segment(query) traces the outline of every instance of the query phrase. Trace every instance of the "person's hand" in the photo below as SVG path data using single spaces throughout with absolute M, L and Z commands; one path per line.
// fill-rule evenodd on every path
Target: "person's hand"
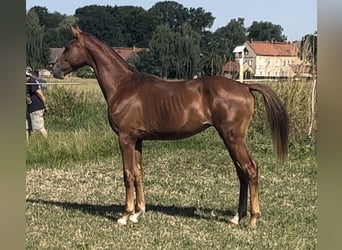
M 49 108 L 47 107 L 49 106 L 45 105 L 44 114 L 48 113 Z

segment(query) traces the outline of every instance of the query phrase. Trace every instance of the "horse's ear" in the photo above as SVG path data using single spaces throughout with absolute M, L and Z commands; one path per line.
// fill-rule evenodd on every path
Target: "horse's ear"
M 73 25 L 70 27 L 72 35 L 76 38 L 78 38 L 80 33 L 83 31 L 77 26 L 79 25 L 74 24 L 76 25 Z

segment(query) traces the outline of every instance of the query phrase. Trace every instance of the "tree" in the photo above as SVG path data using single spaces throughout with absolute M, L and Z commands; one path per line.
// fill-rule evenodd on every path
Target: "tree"
M 197 74 L 200 68 L 200 34 L 194 31 L 189 25 L 185 24 L 181 26 L 179 31 L 174 31 L 167 25 L 162 25 L 158 26 L 157 30 L 154 34 L 150 43 L 151 52 L 156 61 L 159 66 L 159 75 L 166 78 L 191 78 L 196 74 Z
M 202 70 L 205 75 L 212 75 L 221 74 L 222 68 L 225 63 L 229 60 L 233 60 L 234 56 L 232 52 L 236 46 L 240 45 L 244 43 L 246 39 L 246 29 L 244 25 L 244 18 L 239 18 L 237 19 L 231 19 L 229 23 L 225 26 L 219 28 L 213 33 L 208 32 L 210 31 L 202 32 L 201 46 L 202 64 Z
M 90 5 L 80 8 L 76 9 L 75 16 L 78 20 L 78 24 L 83 30 L 92 34 L 109 45 L 112 46 L 121 46 L 126 44 L 126 40 L 122 35 L 121 27 L 124 26 L 124 22 L 122 18 L 118 14 L 117 7 L 108 6 Z
M 316 34 L 308 34 L 303 37 L 300 43 L 299 47 L 298 54 L 300 58 L 304 64 L 308 64 L 311 66 L 310 73 L 314 76 L 317 72 L 317 32 L 314 33 Z
M 310 72 L 308 73 L 311 73 L 313 77 L 313 82 L 311 96 L 311 111 L 309 123 L 308 136 L 312 138 L 314 128 L 316 127 L 316 105 L 317 77 L 317 32 L 313 33 L 315 34 L 308 34 L 303 37 L 300 43 L 299 50 L 298 54 L 302 61 L 304 65 L 304 66 L 309 65 L 310 67 Z
M 205 12 L 205 10 L 201 7 L 197 8 L 190 8 L 189 11 L 189 21 L 186 23 L 189 23 L 191 25 L 192 29 L 198 32 L 202 32 L 203 31 L 207 28 L 211 28 L 215 19 L 210 12 Z
M 59 13 L 60 12 L 49 13 L 47 7 L 35 6 L 30 9 L 31 10 L 33 10 L 38 15 L 41 26 L 45 27 L 45 29 L 56 28 L 57 28 L 60 23 L 62 22 L 65 17 L 66 16 Z
M 149 44 L 149 46 L 157 62 L 157 65 L 159 65 L 159 75 L 162 77 L 168 78 L 171 64 L 174 60 L 175 54 L 175 33 L 171 30 L 170 26 L 166 24 L 167 25 L 161 25 L 157 27 L 157 31 L 154 34 Z
M 26 16 L 26 61 L 27 65 L 31 66 L 33 70 L 37 69 L 46 65 L 48 56 L 48 51 L 47 47 L 43 44 L 44 32 L 44 28 L 40 25 L 38 16 L 34 10 L 29 10 Z
M 157 25 L 164 24 L 168 24 L 173 31 L 180 31 L 182 25 L 186 24 L 190 25 L 193 30 L 197 32 L 200 32 L 212 26 L 215 19 L 210 12 L 206 12 L 202 7 L 196 8 L 187 8 L 180 4 L 174 1 L 164 1 L 157 3 L 148 10 L 149 14 L 157 21 Z
M 156 29 L 157 25 L 155 18 L 142 8 L 133 6 L 121 6 L 117 8 L 118 14 L 123 21 L 123 26 L 121 26 L 121 32 L 127 39 L 126 46 L 132 46 L 134 45 L 140 47 L 147 47 L 148 43 L 151 39 L 153 34 Z
M 229 23 L 225 26 L 218 29 L 214 32 L 216 39 L 217 46 L 220 52 L 225 54 L 226 56 L 227 54 L 227 59 L 231 60 L 234 59 L 233 51 L 235 47 L 240 45 L 243 44 L 246 40 L 246 29 L 244 25 L 244 18 L 239 17 L 238 19 L 231 19 Z
M 174 1 L 165 1 L 163 2 L 158 2 L 154 5 L 148 10 L 150 14 L 156 18 L 158 24 L 168 25 L 171 30 L 175 30 L 181 27 L 181 25 L 185 23 L 189 18 L 189 14 L 187 10 L 183 5 L 178 3 Z
M 181 27 L 180 31 L 175 33 L 175 61 L 171 64 L 173 72 L 171 73 L 171 77 L 182 78 L 191 78 L 198 73 L 199 69 L 200 55 L 200 34 L 193 30 L 190 25 L 184 23 Z
M 37 15 L 39 19 L 39 24 L 44 28 L 44 32 L 43 45 L 48 48 L 57 47 L 63 47 L 70 38 L 69 25 L 76 23 L 76 18 L 73 16 L 69 16 L 62 14 L 58 12 L 49 13 L 47 7 L 35 6 L 30 9 L 30 11 L 34 11 Z
M 138 58 L 137 59 L 133 64 L 134 66 L 138 71 L 150 73 L 151 74 L 160 75 L 159 72 L 159 65 L 157 65 L 157 61 L 154 57 L 154 56 L 150 50 L 142 50 L 137 53 Z
M 254 21 L 251 26 L 247 29 L 247 34 L 248 32 L 247 38 L 251 40 L 252 39 L 259 41 L 270 41 L 274 40 L 279 41 L 283 41 L 288 40 L 286 36 L 282 34 L 283 30 L 283 28 L 279 25 L 272 24 L 271 22 L 263 21 L 259 21 L 261 22 Z
M 79 26 L 85 31 L 94 35 L 111 46 L 132 46 L 147 47 L 152 35 L 156 28 L 156 20 L 141 7 L 129 6 L 109 6 L 89 5 L 76 10 L 75 16 L 77 17 Z
M 45 35 L 44 38 L 44 42 L 49 48 L 53 48 L 64 47 L 65 43 L 71 39 L 70 26 L 73 24 L 77 23 L 76 18 L 73 16 L 65 16 L 63 20 L 59 23 L 57 27 L 53 28 L 46 29 Z

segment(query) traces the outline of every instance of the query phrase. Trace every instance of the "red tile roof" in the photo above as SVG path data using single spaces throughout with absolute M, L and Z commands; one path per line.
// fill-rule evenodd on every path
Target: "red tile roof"
M 272 56 L 297 56 L 298 47 L 296 42 L 279 42 L 259 41 L 250 41 L 252 42 L 247 41 L 246 44 L 257 54 L 255 55 Z
M 239 63 L 234 61 L 228 61 L 223 67 L 223 71 L 226 72 L 238 72 L 240 68 Z
M 138 53 L 140 51 L 145 49 L 146 48 L 130 47 L 113 47 L 113 48 L 123 59 L 127 61 L 130 58 L 136 53 Z

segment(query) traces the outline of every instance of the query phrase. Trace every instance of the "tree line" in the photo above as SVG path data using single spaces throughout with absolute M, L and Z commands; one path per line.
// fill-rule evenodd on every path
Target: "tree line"
M 226 25 L 212 32 L 210 31 L 215 19 L 211 12 L 205 11 L 202 7 L 194 8 L 187 8 L 174 1 L 157 2 L 148 11 L 141 7 L 131 6 L 89 5 L 76 9 L 74 15 L 67 15 L 56 12 L 50 13 L 46 7 L 35 6 L 26 12 L 26 62 L 34 69 L 43 68 L 47 65 L 49 54 L 49 48 L 63 47 L 67 41 L 71 39 L 69 29 L 70 25 L 77 23 L 84 32 L 90 33 L 111 46 L 143 47 L 148 49 L 140 52 L 128 62 L 141 71 L 152 73 L 167 78 L 191 78 L 196 74 L 207 75 L 220 74 L 223 64 L 234 58 L 232 52 L 235 47 L 242 44 L 247 40 L 252 39 L 260 41 L 273 40 L 284 41 L 288 38 L 283 34 L 283 29 L 280 25 L 265 21 L 254 21 L 249 27 L 245 27 L 244 18 L 231 19 Z

